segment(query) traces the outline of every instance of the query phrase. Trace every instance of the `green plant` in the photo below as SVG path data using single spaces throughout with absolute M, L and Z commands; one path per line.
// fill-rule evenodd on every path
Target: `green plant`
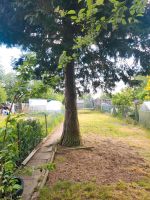
M 18 115 L 14 116 L 10 114 L 9 114 L 5 122 L 5 127 L 1 128 L 0 131 L 0 197 L 3 197 L 7 199 L 11 199 L 16 190 L 18 190 L 20 186 L 17 183 L 15 178 L 14 177 L 15 170 L 17 169 L 17 166 L 34 147 L 39 141 L 38 128 L 41 126 L 35 121 L 30 121 L 26 120 L 24 121 L 19 119 L 23 117 L 23 115 Z M 18 124 L 23 126 L 21 135 L 18 134 Z M 27 139 L 30 146 L 28 148 L 26 141 L 27 143 Z M 33 129 L 35 131 L 34 135 L 30 135 L 33 133 Z M 42 135 L 41 131 L 39 135 Z M 35 134 L 38 134 L 36 138 Z
M 0 82 L 0 105 L 1 103 L 5 103 L 5 102 L 7 98 L 6 89 L 5 91 L 4 86 L 3 88 Z
M 56 167 L 55 163 L 47 163 L 45 164 L 44 164 L 36 168 L 36 169 L 40 169 L 41 171 L 44 170 L 52 171 L 56 169 Z
M 23 117 L 25 118 L 19 118 L 17 121 L 16 127 L 17 131 L 18 140 L 19 156 L 18 162 L 20 163 L 20 162 L 24 160 L 29 153 L 38 145 L 43 137 L 43 134 L 41 125 L 38 119 L 34 118 L 27 118 Z
M 0 133 L 1 137 L 0 138 L 1 142 L 0 149 L 0 197 L 5 199 L 12 199 L 12 196 L 16 190 L 18 190 L 20 186 L 16 183 L 16 180 L 13 175 L 16 168 L 16 162 L 18 158 L 18 147 L 16 144 L 16 140 L 17 136 L 16 133 L 15 124 L 16 118 L 11 119 L 10 113 L 6 120 L 6 124 L 4 128 L 0 129 Z
M 45 135 L 45 121 L 41 121 L 44 119 L 44 114 L 39 115 L 37 112 L 34 116 L 27 117 L 23 114 L 13 115 L 9 115 L 5 120 L 5 125 L 0 130 L 0 197 L 3 196 L 7 198 L 12 198 L 12 194 L 20 187 L 16 184 L 16 180 L 14 179 L 14 175 L 22 173 L 26 174 L 32 174 L 32 171 L 36 169 L 28 169 L 20 170 L 16 172 L 18 166 L 26 157 L 39 143 Z M 48 131 L 52 130 L 56 125 L 62 121 L 63 117 L 62 113 L 53 113 L 49 114 L 47 118 L 48 122 L 47 124 L 48 126 Z M 50 171 L 55 169 L 55 164 L 49 163 L 39 167 L 41 170 L 46 169 Z

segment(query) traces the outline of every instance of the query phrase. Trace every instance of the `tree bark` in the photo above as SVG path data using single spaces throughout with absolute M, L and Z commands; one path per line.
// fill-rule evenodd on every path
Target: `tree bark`
M 61 141 L 61 145 L 64 146 L 70 147 L 73 146 L 78 146 L 82 144 L 81 140 L 79 126 L 77 109 L 76 100 L 77 99 L 75 83 L 74 72 L 74 63 L 73 61 L 68 64 L 67 65 L 65 69 L 65 116 L 64 127 Z

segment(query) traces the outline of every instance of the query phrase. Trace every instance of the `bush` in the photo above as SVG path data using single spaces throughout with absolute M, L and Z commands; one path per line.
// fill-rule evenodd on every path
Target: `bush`
M 38 120 L 34 118 L 26 118 L 18 121 L 17 125 L 18 143 L 19 161 L 20 162 L 24 160 L 28 155 L 40 142 L 43 137 L 42 132 L 42 126 L 40 124 L 39 120 Z
M 17 167 L 35 147 L 39 144 L 43 137 L 45 137 L 45 130 L 44 130 L 46 127 L 44 121 L 45 115 L 41 115 L 39 119 L 32 117 L 25 118 L 24 116 L 20 115 L 16 115 L 14 116 L 8 115 L 4 127 L 0 128 L 0 199 L 5 196 L 7 200 L 12 198 L 12 194 L 18 189 L 18 185 L 16 183 L 14 179 L 14 173 Z M 53 114 L 49 115 L 47 126 L 49 132 L 52 128 L 62 121 L 64 115 L 60 114 L 51 115 Z

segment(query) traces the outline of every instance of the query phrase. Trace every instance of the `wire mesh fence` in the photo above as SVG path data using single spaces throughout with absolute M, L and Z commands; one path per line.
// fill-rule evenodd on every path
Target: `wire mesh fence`
M 132 121 L 133 122 L 138 123 L 147 128 L 150 128 L 150 110 L 143 110 L 141 106 L 142 105 L 136 105 L 136 104 L 132 106 L 120 105 L 112 105 L 112 103 L 108 102 L 100 102 L 96 108 L 96 110 L 98 110 L 103 113 L 108 113 L 118 117 L 128 119 L 128 121 Z
M 44 137 L 47 136 L 48 132 L 49 134 L 51 130 L 61 121 L 62 121 L 63 117 L 63 111 L 59 112 L 30 112 L 25 114 L 26 118 L 33 119 L 38 119 L 40 124 L 41 124 L 42 128 L 43 135 Z
M 25 159 L 26 156 L 39 144 L 41 140 L 49 134 L 51 133 L 52 129 L 58 125 L 63 119 L 63 113 L 61 112 L 33 112 L 25 114 L 24 119 L 26 119 L 22 125 L 20 127 L 20 123 L 18 124 L 19 130 L 18 137 L 19 144 L 18 148 L 20 152 L 20 156 L 21 160 Z M 27 126 L 31 123 L 33 123 L 29 126 Z M 23 132 L 24 130 L 24 134 Z
M 5 145 L 4 146 L 1 142 L 0 147 L 0 151 L 4 149 L 6 145 L 10 145 L 15 144 L 16 150 L 16 154 L 15 159 L 18 166 L 30 153 L 41 141 L 41 140 L 49 134 L 55 126 L 56 127 L 63 119 L 63 112 L 51 112 L 47 113 L 43 112 L 41 113 L 37 112 L 31 113 L 22 114 L 16 115 L 12 115 L 7 126 L 7 132 L 6 136 Z M 5 133 L 6 128 L 5 125 L 4 126 L 0 128 L 0 141 L 4 141 L 3 140 Z

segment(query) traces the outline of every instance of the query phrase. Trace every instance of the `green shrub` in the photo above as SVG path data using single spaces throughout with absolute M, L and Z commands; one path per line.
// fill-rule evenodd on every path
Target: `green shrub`
M 39 120 L 38 120 L 34 118 L 27 118 L 23 119 L 20 119 L 17 124 L 18 143 L 19 158 L 19 162 L 23 161 L 28 155 L 40 142 L 43 137 L 42 132 L 42 126 L 40 124 Z
M 6 199 L 11 199 L 13 193 L 18 187 L 19 186 L 15 183 L 14 174 L 15 170 L 17 169 L 17 165 L 19 165 L 28 155 L 40 142 L 45 135 L 45 130 L 46 128 L 44 118 L 45 120 L 45 115 L 41 115 L 39 118 L 36 114 L 35 116 L 37 117 L 32 117 L 28 118 L 21 114 L 22 115 L 17 115 L 13 116 L 9 115 L 6 119 L 6 122 L 2 128 L 0 128 L 0 200 L 2 197 L 6 197 Z M 47 126 L 48 132 L 58 124 L 63 119 L 63 115 L 58 113 L 58 114 L 54 113 L 56 114 L 51 114 L 46 117 L 47 119 Z M 49 165 L 48 167 L 50 170 L 52 166 Z

